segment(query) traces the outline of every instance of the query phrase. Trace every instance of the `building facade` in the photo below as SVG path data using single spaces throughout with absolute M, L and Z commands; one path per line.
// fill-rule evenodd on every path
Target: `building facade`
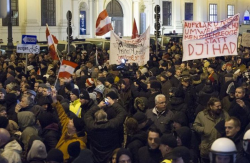
M 46 23 L 48 23 L 50 31 L 53 34 L 60 40 L 66 40 L 67 36 L 67 21 L 66 14 L 69 9 L 72 13 L 72 18 L 73 38 L 95 38 L 95 30 L 96 20 L 100 12 L 106 9 L 108 12 L 112 22 L 113 27 L 116 33 L 122 36 L 131 36 L 133 19 L 136 20 L 139 33 L 143 33 L 149 25 L 150 27 L 150 33 L 154 35 L 154 9 L 155 5 L 161 5 L 161 16 L 160 20 L 162 33 L 168 33 L 174 30 L 178 33 L 182 33 L 182 20 L 209 21 L 218 21 L 224 19 L 237 13 L 240 13 L 240 23 L 241 25 L 240 32 L 250 30 L 249 12 L 250 12 L 250 0 L 12 0 L 12 5 L 13 43 L 20 42 L 23 34 L 30 35 L 37 35 L 38 41 L 45 41 L 46 39 L 45 35 Z M 7 20 L 3 18 L 4 19 L 0 19 L 0 39 L 7 43 L 7 35 L 8 31 L 7 24 Z

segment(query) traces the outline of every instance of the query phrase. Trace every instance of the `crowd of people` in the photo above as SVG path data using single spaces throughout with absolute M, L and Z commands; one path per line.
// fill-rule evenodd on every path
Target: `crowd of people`
M 238 47 L 238 56 L 227 56 L 193 60 L 182 63 L 183 50 L 181 43 L 170 41 L 164 50 L 155 51 L 156 45 L 150 45 L 150 59 L 143 67 L 132 64 L 123 65 L 122 69 L 117 65 L 109 65 L 109 51 L 98 49 L 96 54 L 96 46 L 89 52 L 79 48 L 69 55 L 63 54 L 60 58 L 74 62 L 78 64 L 71 78 L 57 78 L 60 65 L 60 61 L 52 60 L 49 53 L 42 53 L 38 55 L 28 54 L 28 63 L 25 62 L 25 56 L 13 52 L 8 59 L 5 55 L 0 56 L 0 159 L 0 163 L 97 163 L 180 163 L 250 163 L 250 157 L 250 113 L 250 53 L 248 48 Z

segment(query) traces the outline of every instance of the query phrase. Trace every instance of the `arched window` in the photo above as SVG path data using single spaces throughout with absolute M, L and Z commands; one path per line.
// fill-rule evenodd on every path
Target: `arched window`
M 41 24 L 42 26 L 46 26 L 47 23 L 50 26 L 56 26 L 56 1 L 54 0 L 41 0 Z
M 12 26 L 19 26 L 19 22 L 18 7 L 18 0 L 11 0 L 11 11 L 12 19 L 11 17 L 12 22 Z M 7 17 L 2 19 L 2 25 L 4 26 L 8 26 L 8 15 Z
M 87 17 L 87 4 L 85 2 L 81 2 L 80 5 L 79 11 L 79 15 L 80 19 L 79 17 L 80 22 L 78 23 L 80 23 L 80 27 L 79 30 L 80 28 L 79 34 L 82 35 L 87 35 L 85 34 L 89 33 L 87 29 L 88 29 L 87 25 L 86 23 L 88 18 Z
M 244 24 L 250 24 L 250 13 L 247 9 L 244 14 Z

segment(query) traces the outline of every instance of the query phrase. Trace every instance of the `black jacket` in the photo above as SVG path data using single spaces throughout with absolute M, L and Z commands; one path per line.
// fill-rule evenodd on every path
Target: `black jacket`
M 117 113 L 116 117 L 115 117 L 111 119 L 106 122 L 98 122 L 100 123 L 95 122 L 94 116 L 95 112 L 99 110 L 99 108 L 98 107 L 94 107 L 89 110 L 84 116 L 85 123 L 87 128 L 87 132 L 89 140 L 90 145 L 90 149 L 93 153 L 95 162 L 100 163 L 104 162 L 103 163 L 108 161 L 108 160 L 111 156 L 114 149 L 118 148 L 121 146 L 119 138 L 119 131 L 122 126 L 123 123 L 126 116 L 126 113 L 124 109 L 118 103 L 114 103 L 112 106 Z
M 141 148 L 140 148 L 138 152 L 139 159 L 139 163 L 159 163 L 162 159 L 162 155 L 160 150 L 158 149 L 160 148 L 154 149 L 150 149 L 150 147 L 149 146 L 145 146 Z

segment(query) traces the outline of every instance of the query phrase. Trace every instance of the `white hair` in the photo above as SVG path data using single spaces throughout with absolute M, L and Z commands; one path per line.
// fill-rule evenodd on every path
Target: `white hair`
M 155 98 L 155 103 L 157 103 L 160 97 L 161 98 L 166 98 L 164 94 L 158 94 Z

